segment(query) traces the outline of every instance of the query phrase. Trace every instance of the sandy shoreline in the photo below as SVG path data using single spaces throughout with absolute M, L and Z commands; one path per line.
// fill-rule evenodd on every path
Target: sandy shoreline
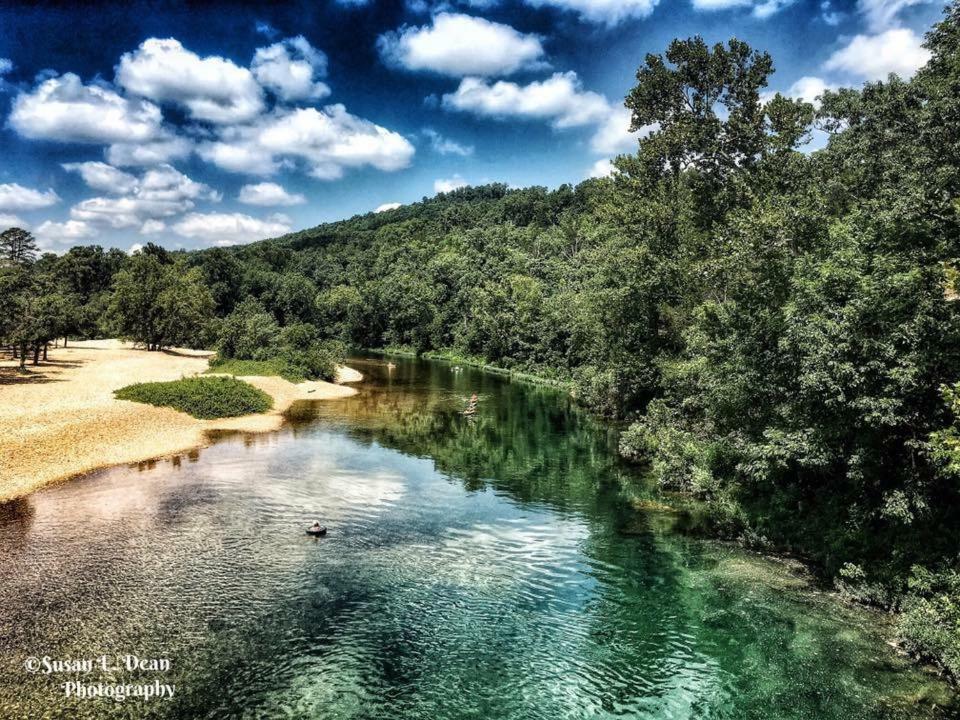
M 49 362 L 31 370 L 28 379 L 14 373 L 13 362 L 0 362 L 0 502 L 22 496 L 53 482 L 106 466 L 148 460 L 208 445 L 210 430 L 271 431 L 283 425 L 282 413 L 299 399 L 320 400 L 350 396 L 357 391 L 343 385 L 317 381 L 295 384 L 278 377 L 242 378 L 273 396 L 274 408 L 265 414 L 215 420 L 199 420 L 174 410 L 114 399 L 113 390 L 137 382 L 164 381 L 205 372 L 209 353 L 190 351 L 150 353 L 113 340 L 81 342 L 49 351 Z M 337 383 L 356 382 L 363 377 L 351 368 L 341 368 Z

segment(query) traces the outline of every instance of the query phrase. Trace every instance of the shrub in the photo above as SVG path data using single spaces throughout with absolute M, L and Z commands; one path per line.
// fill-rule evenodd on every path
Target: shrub
M 265 412 L 272 407 L 272 400 L 269 395 L 247 383 L 233 378 L 207 377 L 203 378 L 188 378 L 167 382 L 140 383 L 124 387 L 115 392 L 115 396 L 119 399 L 172 408 L 201 419 L 229 417 Z
M 309 379 L 320 379 L 331 381 L 335 379 L 337 365 L 342 361 L 345 354 L 345 349 L 341 343 L 334 341 L 315 342 L 305 349 L 285 348 L 281 350 L 277 357 L 284 362 L 295 372 Z
M 899 632 L 907 649 L 924 657 L 935 658 L 955 677 L 960 677 L 960 572 L 951 569 L 936 573 L 921 567 L 914 567 L 909 582 L 910 592 L 905 601 L 898 625 Z
M 242 359 L 265 360 L 274 354 L 280 332 L 280 328 L 271 314 L 266 311 L 260 303 L 252 299 L 247 299 L 240 303 L 232 313 L 224 319 L 220 325 L 217 346 L 219 356 L 225 359 L 237 358 Z
M 341 343 L 334 341 L 315 342 L 303 350 L 286 347 L 278 348 L 269 358 L 253 360 L 217 357 L 213 360 L 207 372 L 240 376 L 279 376 L 291 382 L 297 383 L 313 379 L 320 379 L 331 381 L 335 379 L 337 365 L 342 362 L 345 352 Z

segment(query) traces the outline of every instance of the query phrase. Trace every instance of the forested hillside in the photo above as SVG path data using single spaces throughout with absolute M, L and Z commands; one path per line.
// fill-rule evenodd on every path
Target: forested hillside
M 620 449 L 631 460 L 647 464 L 659 484 L 705 498 L 714 510 L 714 531 L 760 546 L 794 551 L 810 559 L 853 597 L 903 609 L 902 630 L 912 649 L 939 657 L 954 673 L 960 671 L 959 602 L 960 348 L 956 279 L 960 244 L 960 5 L 954 3 L 926 40 L 933 59 L 910 82 L 897 78 L 824 94 L 817 106 L 765 92 L 773 61 L 737 40 L 710 48 L 698 39 L 673 42 L 664 55 L 645 58 L 627 102 L 636 128 L 656 124 L 634 155 L 617 159 L 615 176 L 556 189 L 467 188 L 395 210 L 353 218 L 248 246 L 175 254 L 151 246 L 129 258 L 84 247 L 36 260 L 15 255 L 10 233 L 3 281 L 4 335 L 26 355 L 55 337 L 118 333 L 157 348 L 172 344 L 218 345 L 222 358 L 283 363 L 305 376 L 323 376 L 345 346 L 441 351 L 573 382 L 576 395 L 590 410 L 625 423 Z M 813 132 L 830 136 L 825 150 L 803 152 Z

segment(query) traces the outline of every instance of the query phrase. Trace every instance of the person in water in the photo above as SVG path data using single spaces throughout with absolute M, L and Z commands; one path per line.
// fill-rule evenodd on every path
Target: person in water
M 316 520 L 310 529 L 311 532 L 318 532 L 323 529 L 322 528 L 319 522 L 317 521 Z

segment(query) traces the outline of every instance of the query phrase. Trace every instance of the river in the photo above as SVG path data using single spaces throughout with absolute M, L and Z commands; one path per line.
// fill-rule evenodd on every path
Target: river
M 636 512 L 625 499 L 643 480 L 616 458 L 614 432 L 584 415 L 561 393 L 437 362 L 357 359 L 366 379 L 353 399 L 299 404 L 284 429 L 267 435 L 226 435 L 207 448 L 172 459 L 103 470 L 35 493 L 0 510 L 0 717 L 521 719 L 606 718 L 844 719 L 953 717 L 948 687 L 903 659 L 885 642 L 893 635 L 885 616 L 843 605 L 811 584 L 795 566 L 680 533 L 676 514 L 657 507 Z M 176 686 L 172 699 L 67 698 L 69 682 L 90 686 L 165 684 Z M 107 668 L 47 673 L 50 661 L 108 658 Z M 125 655 L 170 663 L 166 669 L 113 667 Z M 316 518 L 329 527 L 327 538 L 307 538 L 303 529 Z M 479 395 L 478 414 L 471 418 L 461 412 L 472 392 Z

